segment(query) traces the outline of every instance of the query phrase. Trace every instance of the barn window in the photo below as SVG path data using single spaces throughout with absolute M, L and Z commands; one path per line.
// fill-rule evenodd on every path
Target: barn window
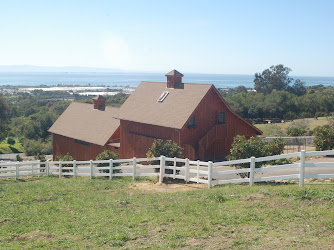
M 195 119 L 195 113 L 190 119 L 188 124 L 188 128 L 196 128 Z
M 80 144 L 86 146 L 90 146 L 90 143 L 84 142 L 85 141 L 75 140 L 75 143 Z
M 225 124 L 225 112 L 219 112 L 218 115 L 218 124 Z

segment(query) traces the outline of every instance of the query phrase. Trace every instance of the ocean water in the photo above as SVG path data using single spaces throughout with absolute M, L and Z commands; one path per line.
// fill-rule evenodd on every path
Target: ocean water
M 64 85 L 84 85 L 99 86 L 103 85 L 108 86 L 126 86 L 135 87 L 139 85 L 141 81 L 156 81 L 163 82 L 167 80 L 163 73 L 34 73 L 4 73 L 0 72 L 0 85 L 25 86 L 36 86 L 45 85 L 49 86 Z M 192 74 L 184 74 L 183 82 L 188 83 L 207 83 L 214 84 L 218 88 L 233 88 L 242 85 L 249 88 L 255 87 L 253 81 L 255 75 L 238 75 L 216 74 Z M 326 86 L 334 86 L 334 77 L 321 77 L 299 76 L 291 76 L 295 79 L 299 79 L 305 82 L 307 86 L 322 84 Z

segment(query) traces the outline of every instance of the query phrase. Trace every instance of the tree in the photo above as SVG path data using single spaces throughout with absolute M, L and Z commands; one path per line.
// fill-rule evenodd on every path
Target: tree
M 8 129 L 9 115 L 9 108 L 3 96 L 1 94 L 0 96 L 0 141 L 6 138 Z
M 13 145 L 16 143 L 15 139 L 9 137 L 8 139 L 7 137 L 7 143 L 12 146 Z
M 298 79 L 296 79 L 293 85 L 289 90 L 291 92 L 296 95 L 300 96 L 306 94 L 307 90 L 305 86 L 305 82 L 302 81 Z
M 270 94 L 274 89 L 279 90 L 287 90 L 289 85 L 293 80 L 294 79 L 288 76 L 288 75 L 291 71 L 291 69 L 281 64 L 275 66 L 271 66 L 269 69 L 265 69 L 262 73 L 255 73 L 254 84 L 255 82 L 255 87 L 256 91 L 262 93 L 266 94 Z
M 241 86 L 238 86 L 234 89 L 235 93 L 241 93 L 242 92 L 247 93 L 247 88 L 245 86 L 239 85 Z

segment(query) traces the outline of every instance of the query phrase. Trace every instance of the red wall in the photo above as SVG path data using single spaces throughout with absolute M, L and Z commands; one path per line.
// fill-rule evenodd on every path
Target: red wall
M 175 129 L 146 124 L 121 120 L 120 143 L 121 141 L 121 157 L 124 158 L 141 157 L 145 157 L 148 150 L 152 145 L 154 139 L 166 139 L 174 141 L 178 144 L 179 137 L 179 133 Z
M 75 142 L 75 139 L 62 136 L 61 135 L 53 134 L 53 154 L 54 160 L 56 156 L 63 156 L 67 154 L 68 153 L 76 160 L 95 160 L 97 155 L 105 150 L 109 150 L 119 154 L 119 148 L 117 151 L 114 147 L 108 146 L 100 146 L 95 144 L 89 143 L 89 146 L 80 144 Z
M 236 135 L 255 136 L 256 132 L 253 128 L 240 119 L 239 117 L 232 113 L 222 100 L 216 90 L 212 87 L 200 103 L 194 112 L 196 119 L 196 128 L 188 128 L 188 123 L 183 127 L 181 135 L 181 144 L 188 144 L 195 148 L 196 154 L 196 158 L 203 160 L 208 160 L 221 159 L 229 153 L 233 139 Z M 218 116 L 219 112 L 225 112 L 225 124 L 218 124 Z M 203 153 L 199 153 L 201 147 L 197 144 L 203 137 L 205 141 L 205 148 Z M 211 131 L 209 135 L 209 131 Z

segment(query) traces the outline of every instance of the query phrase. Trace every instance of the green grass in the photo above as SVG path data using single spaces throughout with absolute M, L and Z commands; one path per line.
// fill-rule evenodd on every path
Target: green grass
M 246 185 L 227 185 L 213 188 L 171 193 L 155 193 L 136 188 L 130 179 L 106 179 L 70 178 L 42 177 L 19 180 L 0 180 L 0 248 L 72 248 L 76 249 L 121 247 L 130 249 L 135 248 L 232 248 L 236 249 L 251 248 L 302 248 L 306 247 L 328 249 L 334 245 L 334 185 L 310 185 L 301 189 L 295 184 L 263 184 L 250 187 Z
M 6 141 L 2 141 L 1 143 L 0 141 L 0 154 L 6 154 L 17 153 L 21 153 L 23 152 L 23 148 L 22 144 L 17 142 L 13 145 L 8 144 Z

